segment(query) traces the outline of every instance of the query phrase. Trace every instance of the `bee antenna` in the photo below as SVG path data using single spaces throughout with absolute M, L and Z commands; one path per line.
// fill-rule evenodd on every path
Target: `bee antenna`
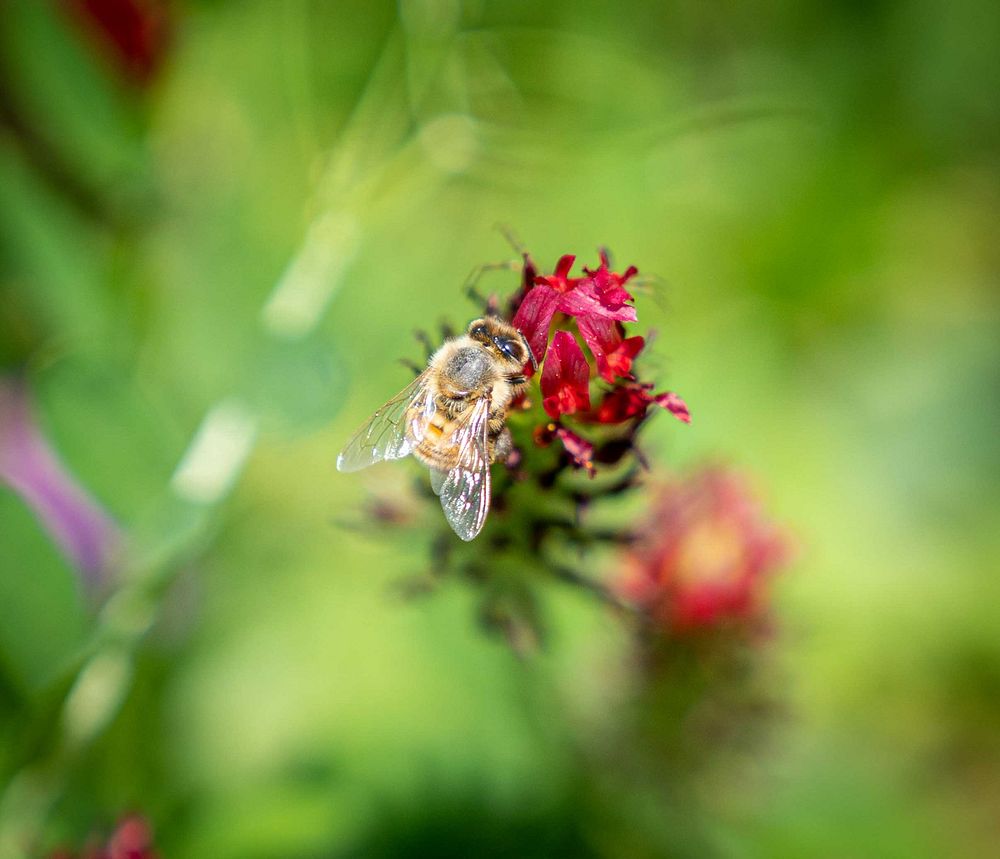
M 518 331 L 521 340 L 527 352 L 533 371 L 538 372 L 538 364 L 530 345 L 522 332 Z

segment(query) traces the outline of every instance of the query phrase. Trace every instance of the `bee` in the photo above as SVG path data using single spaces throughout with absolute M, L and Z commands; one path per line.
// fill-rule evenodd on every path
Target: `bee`
M 429 359 L 427 368 L 415 380 L 376 411 L 354 435 L 337 458 L 338 471 L 353 472 L 378 462 L 412 455 L 430 469 L 431 486 L 441 502 L 447 521 L 461 540 L 472 541 L 483 527 L 491 502 L 491 464 L 504 461 L 513 449 L 506 418 L 512 403 L 528 382 L 525 373 L 528 363 L 537 371 L 537 362 L 523 333 L 497 317 L 488 316 L 471 321 L 464 335 L 446 341 Z

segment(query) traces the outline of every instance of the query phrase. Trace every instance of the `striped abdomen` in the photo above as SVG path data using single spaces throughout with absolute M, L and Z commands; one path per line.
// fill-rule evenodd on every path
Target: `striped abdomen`
M 456 439 L 468 422 L 466 417 L 475 405 L 476 399 L 449 399 L 436 410 L 425 426 L 423 437 L 412 452 L 415 457 L 429 467 L 442 471 L 447 471 L 459 464 L 460 441 Z M 505 408 L 491 410 L 488 433 L 489 461 L 494 462 L 499 452 L 501 460 L 506 456 L 505 446 L 501 443 L 501 450 L 497 451 L 497 441 L 504 429 Z

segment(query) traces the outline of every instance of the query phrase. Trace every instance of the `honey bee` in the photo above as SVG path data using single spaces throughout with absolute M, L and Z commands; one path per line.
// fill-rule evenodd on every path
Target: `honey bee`
M 513 448 L 506 422 L 509 407 L 528 382 L 524 372 L 529 363 L 537 370 L 537 362 L 523 333 L 497 317 L 488 316 L 471 321 L 464 335 L 446 341 L 430 358 L 426 369 L 415 380 L 375 412 L 354 435 L 337 458 L 337 469 L 343 472 L 355 471 L 380 461 L 399 459 L 411 454 L 430 469 L 431 488 L 439 496 L 446 519 L 461 540 L 472 541 L 483 527 L 491 502 L 491 464 L 504 461 Z

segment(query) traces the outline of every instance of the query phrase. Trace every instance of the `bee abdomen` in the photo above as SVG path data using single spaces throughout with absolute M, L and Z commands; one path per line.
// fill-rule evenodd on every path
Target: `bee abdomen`
M 419 460 L 430 467 L 445 471 L 455 466 L 458 458 L 458 447 L 451 441 L 455 428 L 455 421 L 442 421 L 442 416 L 438 415 L 426 424 L 422 437 L 413 450 L 413 455 Z
M 414 457 L 429 467 L 444 471 L 449 470 L 459 464 L 460 448 L 453 440 L 454 434 L 458 427 L 457 422 L 452 421 L 445 423 L 433 421 L 426 425 L 423 436 L 412 452 Z M 487 455 L 490 463 L 506 458 L 510 445 L 504 445 L 502 439 L 506 428 L 502 420 L 491 420 L 487 440 Z

